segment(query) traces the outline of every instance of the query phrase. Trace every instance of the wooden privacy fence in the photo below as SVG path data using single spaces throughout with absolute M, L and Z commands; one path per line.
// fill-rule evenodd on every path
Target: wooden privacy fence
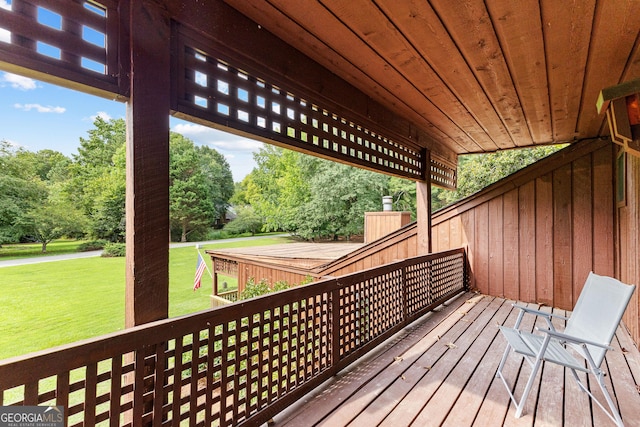
M 0 405 L 59 405 L 65 408 L 65 426 L 176 425 L 187 422 L 191 425 L 254 425 L 264 422 L 405 326 L 466 288 L 466 258 L 463 248 L 410 259 L 348 275 L 294 288 L 196 314 L 156 322 L 90 340 L 0 362 Z

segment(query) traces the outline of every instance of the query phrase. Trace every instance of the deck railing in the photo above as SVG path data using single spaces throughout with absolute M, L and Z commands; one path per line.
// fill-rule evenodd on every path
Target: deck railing
M 65 426 L 166 425 L 254 425 L 264 422 L 408 324 L 466 288 L 466 263 L 464 251 L 460 249 L 410 259 L 348 275 L 294 288 L 196 314 L 156 322 L 90 340 L 11 359 L 0 361 L 0 405 L 56 405 L 65 407 Z

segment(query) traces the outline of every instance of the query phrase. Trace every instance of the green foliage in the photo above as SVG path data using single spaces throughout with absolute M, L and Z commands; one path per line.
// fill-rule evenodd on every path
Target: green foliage
M 28 223 L 25 217 L 25 213 L 36 208 L 47 195 L 46 185 L 41 179 L 31 158 L 25 150 L 13 148 L 7 141 L 0 141 L 0 191 L 0 244 L 20 241 L 28 232 L 27 227 Z
M 472 194 L 529 165 L 561 149 L 564 145 L 547 146 L 509 150 L 486 154 L 475 154 L 460 156 L 458 162 L 458 189 L 453 191 L 433 187 L 432 192 L 432 210 L 436 210 L 453 203 Z
M 254 155 L 257 166 L 236 189 L 237 191 L 232 200 L 237 204 L 250 203 L 256 215 L 264 220 L 264 230 L 271 231 L 280 230 L 290 232 L 305 239 L 318 239 L 346 237 L 362 233 L 364 225 L 364 212 L 381 210 L 381 197 L 391 191 L 390 177 L 375 173 L 271 146 L 266 146 Z M 407 187 L 396 182 L 394 187 L 398 193 L 398 201 L 406 201 L 410 192 Z
M 57 201 L 48 200 L 41 205 L 30 210 L 24 214 L 21 221 L 30 234 L 34 237 L 36 241 L 42 243 L 42 252 L 46 252 L 46 247 L 48 243 L 63 236 L 81 232 L 83 227 L 84 219 L 80 213 Z
M 228 200 L 233 192 L 233 181 L 229 166 L 225 159 L 216 151 L 207 147 L 196 147 L 192 141 L 178 134 L 172 133 L 170 140 L 170 214 L 172 229 L 177 230 L 180 236 L 180 241 L 187 241 L 187 235 L 196 231 L 202 232 L 207 229 L 219 218 L 225 214 L 228 206 Z
M 298 211 L 296 234 L 306 239 L 323 238 L 337 239 L 340 235 L 348 237 L 364 232 L 364 213 L 368 211 L 380 211 L 382 197 L 387 194 L 389 186 L 389 177 L 362 169 L 348 166 L 338 163 L 326 161 L 319 161 L 316 174 L 310 179 L 311 193 L 310 200 Z
M 85 235 L 114 242 L 123 242 L 125 237 L 126 125 L 123 119 L 107 120 L 97 117 L 86 138 L 80 138 L 80 148 L 72 160 L 53 150 L 43 150 L 36 153 L 14 148 L 7 142 L 0 142 L 0 167 L 4 173 L 0 176 L 0 242 L 15 242 L 24 237 L 34 237 L 45 243 L 62 235 L 80 236 Z M 192 232 L 194 237 L 203 237 L 214 223 L 225 214 L 233 189 L 232 175 L 228 164 L 222 155 L 208 147 L 196 147 L 193 142 L 173 132 L 170 136 L 170 217 L 172 226 L 184 242 Z M 59 214 L 63 209 L 67 211 L 67 220 Z M 70 219 L 76 224 L 72 228 Z
M 307 275 L 304 280 L 296 285 L 292 285 L 285 281 L 277 281 L 270 285 L 264 278 L 256 283 L 255 278 L 251 277 L 247 282 L 244 291 L 239 295 L 239 299 L 242 300 L 251 298 L 271 293 L 288 289 L 294 286 L 298 286 L 310 283 L 314 280 L 311 276 Z
M 225 225 L 224 230 L 229 233 L 237 235 L 245 233 L 249 233 L 253 236 L 261 230 L 263 226 L 263 220 L 250 205 L 248 206 L 239 206 L 236 208 L 237 214 L 236 218 L 229 223 Z
M 102 250 L 108 242 L 109 241 L 103 240 L 95 240 L 91 241 L 85 242 L 79 245 L 77 249 L 78 252 L 86 252 L 98 250 Z
M 126 257 L 126 245 L 122 243 L 116 243 L 108 242 L 104 247 L 104 249 L 101 255 L 103 257 Z
M 106 121 L 98 116 L 93 123 L 94 128 L 88 131 L 88 138 L 80 138 L 80 145 L 72 163 L 69 168 L 69 179 L 64 182 L 64 193 L 67 201 L 81 210 L 88 219 L 87 231 L 92 237 L 117 242 L 124 241 L 125 217 L 125 159 L 126 125 L 124 119 L 114 119 Z
M 82 245 L 84 241 L 65 239 L 60 239 L 52 242 L 47 245 L 47 252 L 42 254 L 42 246 L 38 243 L 28 243 L 6 244 L 0 247 L 0 259 L 4 260 L 19 259 L 29 257 L 44 257 L 54 255 L 68 254 L 78 252 L 78 247 Z
M 254 278 L 252 276 L 247 282 L 244 291 L 239 295 L 239 299 L 243 300 L 266 294 L 271 292 L 271 288 L 265 278 L 256 283 Z

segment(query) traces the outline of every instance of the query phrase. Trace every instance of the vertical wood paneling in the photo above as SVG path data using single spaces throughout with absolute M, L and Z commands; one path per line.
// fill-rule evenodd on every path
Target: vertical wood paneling
M 438 234 L 438 243 L 440 248 L 446 247 L 448 248 L 452 247 L 450 240 L 450 229 L 451 221 L 449 220 L 443 224 L 439 227 Z
M 475 210 L 464 211 L 460 216 L 461 217 L 462 237 L 462 246 L 465 246 L 467 250 L 467 261 L 469 266 L 474 265 L 476 245 L 475 244 L 475 230 L 474 226 L 475 222 Z M 471 289 L 476 289 L 475 269 L 469 268 L 469 285 Z
M 503 213 L 504 217 L 503 222 L 504 237 L 503 241 L 504 285 L 504 297 L 515 300 L 519 299 L 519 251 L 520 247 L 519 242 L 519 226 L 518 189 L 514 189 L 506 193 L 503 198 Z
M 488 202 L 489 220 L 489 291 L 491 295 L 504 296 L 504 237 L 503 197 L 496 197 Z
M 574 302 L 582 290 L 585 281 L 593 266 L 593 212 L 592 187 L 592 161 L 591 156 L 586 156 L 573 162 L 573 167 L 572 174 L 573 178 L 572 185 L 573 210 L 572 215 L 573 231 L 572 235 L 573 239 L 572 245 L 573 253 L 572 273 Z
M 463 244 L 462 240 L 461 223 L 461 216 L 456 216 L 450 220 L 450 243 L 452 247 L 461 247 Z
M 640 287 L 640 268 L 638 260 L 638 252 L 640 248 L 640 158 L 627 154 L 626 206 L 618 210 L 619 220 L 619 265 L 621 280 L 627 283 L 633 283 Z M 637 288 L 625 314 L 624 321 L 636 343 L 640 343 L 640 292 Z
M 593 156 L 593 248 L 594 254 L 593 267 L 593 271 L 598 274 L 612 276 L 615 274 L 614 267 L 614 217 L 611 213 L 614 209 L 614 191 L 612 157 L 612 145 L 608 145 L 594 152 Z
M 535 185 L 535 181 L 531 181 L 519 187 L 518 198 L 519 222 L 518 230 L 519 234 L 519 298 L 525 301 L 536 301 L 536 246 Z
M 550 173 L 544 176 L 536 179 L 536 255 L 536 295 L 537 303 L 549 305 L 553 305 L 553 231 L 554 227 L 553 220 L 553 181 Z
M 560 167 L 553 172 L 553 219 L 554 223 L 553 244 L 554 249 L 553 270 L 554 306 L 565 309 L 572 309 L 572 245 L 572 199 L 571 185 L 572 165 L 568 164 Z
M 487 203 L 484 203 L 475 209 L 475 258 L 472 268 L 475 273 L 476 279 L 476 283 L 478 290 L 482 293 L 489 293 L 489 212 Z
M 637 254 L 640 249 L 640 159 L 630 156 L 627 162 L 627 202 L 625 207 L 615 209 L 614 190 L 613 148 L 611 143 L 598 142 L 597 145 L 582 144 L 580 151 L 561 152 L 532 167 L 528 174 L 505 180 L 504 187 L 492 187 L 449 209 L 441 220 L 434 216 L 434 228 L 439 236 L 448 235 L 450 246 L 459 241 L 467 247 L 474 288 L 481 292 L 571 310 L 581 291 L 585 279 L 589 271 L 620 278 L 623 282 L 640 284 L 640 265 Z M 637 291 L 625 316 L 625 322 L 636 342 L 640 342 L 640 298 Z M 444 243 L 437 246 L 440 251 L 450 249 Z M 615 238 L 620 241 L 618 247 L 613 246 Z M 456 227 L 459 220 L 460 238 Z M 516 288 L 511 287 L 512 282 L 518 283 Z M 619 220 L 614 221 L 617 209 Z

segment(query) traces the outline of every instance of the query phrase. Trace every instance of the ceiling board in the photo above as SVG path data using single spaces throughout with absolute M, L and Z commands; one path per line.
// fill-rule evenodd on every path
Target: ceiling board
M 640 31 L 640 3 L 635 0 L 611 0 L 600 2 L 593 0 L 470 0 L 463 2 L 444 0 L 317 0 L 224 0 L 233 7 L 390 109 L 412 121 L 436 141 L 460 154 L 553 143 L 562 143 L 598 136 L 606 132 L 604 115 L 595 111 L 596 96 L 602 88 L 640 77 L 638 38 Z

